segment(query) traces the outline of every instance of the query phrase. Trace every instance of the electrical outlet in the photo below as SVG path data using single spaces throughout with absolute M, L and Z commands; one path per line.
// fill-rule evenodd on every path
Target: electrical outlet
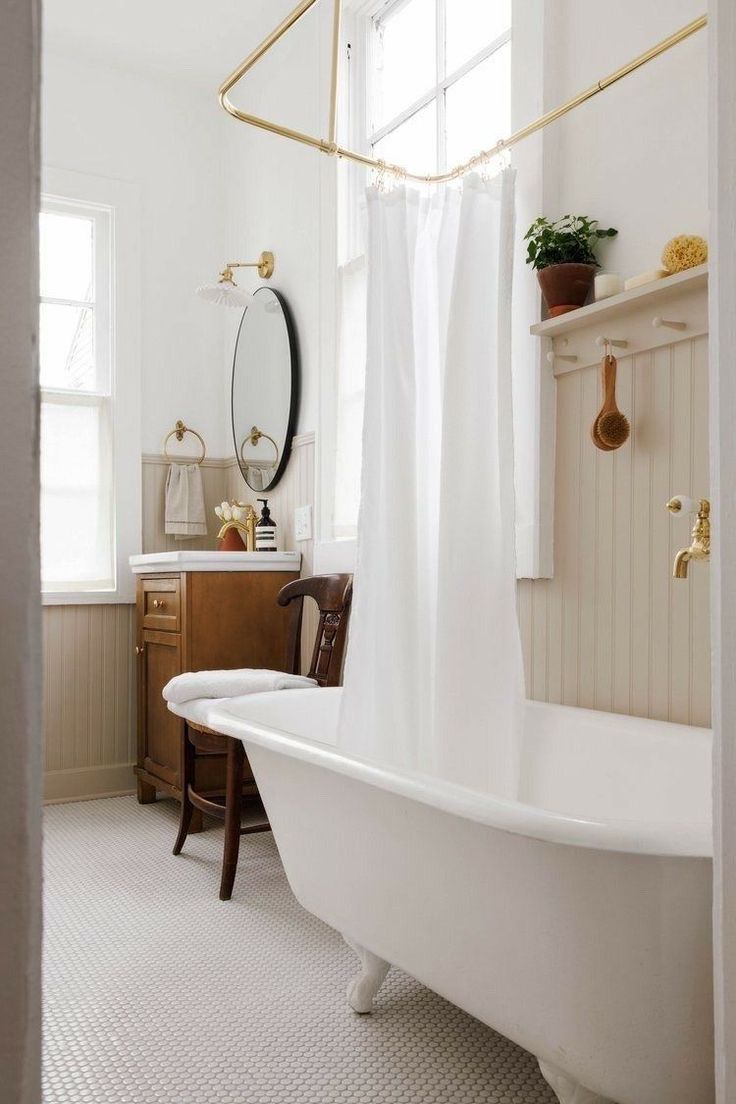
M 294 526 L 295 540 L 299 542 L 312 539 L 312 509 L 311 505 L 307 505 L 295 509 L 294 518 Z

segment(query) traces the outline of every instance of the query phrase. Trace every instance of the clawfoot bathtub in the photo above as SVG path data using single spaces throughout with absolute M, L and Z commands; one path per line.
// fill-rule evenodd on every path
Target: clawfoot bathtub
M 510 802 L 426 777 L 411 776 L 345 757 L 334 746 L 341 690 L 307 690 L 238 698 L 212 711 L 210 725 L 244 740 L 292 889 L 303 906 L 343 933 L 358 954 L 362 969 L 348 992 L 355 1011 L 367 1012 L 392 963 L 537 1056 L 543 1075 L 564 1104 L 714 1104 L 710 925 L 711 921 L 710 736 L 709 731 L 529 702 L 524 739 L 521 801 Z

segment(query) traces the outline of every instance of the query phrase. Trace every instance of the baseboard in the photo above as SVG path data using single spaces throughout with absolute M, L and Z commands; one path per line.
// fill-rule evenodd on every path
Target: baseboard
M 83 800 L 129 794 L 134 792 L 135 782 L 132 763 L 118 764 L 44 772 L 44 802 L 49 804 Z

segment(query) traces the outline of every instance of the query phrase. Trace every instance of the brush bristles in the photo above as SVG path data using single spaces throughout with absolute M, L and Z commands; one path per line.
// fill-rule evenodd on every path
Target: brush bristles
M 604 444 L 614 448 L 619 447 L 628 439 L 630 432 L 630 424 L 626 416 L 618 411 L 602 415 L 597 421 L 597 435 Z

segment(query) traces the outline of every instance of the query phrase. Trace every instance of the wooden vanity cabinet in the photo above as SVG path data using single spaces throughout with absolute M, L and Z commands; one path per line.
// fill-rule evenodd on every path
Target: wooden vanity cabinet
M 180 760 L 184 728 L 184 721 L 170 712 L 162 696 L 162 688 L 172 677 L 186 671 L 248 667 L 286 670 L 288 610 L 277 605 L 277 596 L 282 587 L 299 575 L 298 571 L 185 571 L 138 575 L 137 584 L 136 652 L 138 669 L 138 750 L 136 771 L 139 803 L 154 802 L 158 791 L 181 799 Z M 201 761 L 198 765 L 197 789 L 218 789 L 225 785 L 223 760 Z

